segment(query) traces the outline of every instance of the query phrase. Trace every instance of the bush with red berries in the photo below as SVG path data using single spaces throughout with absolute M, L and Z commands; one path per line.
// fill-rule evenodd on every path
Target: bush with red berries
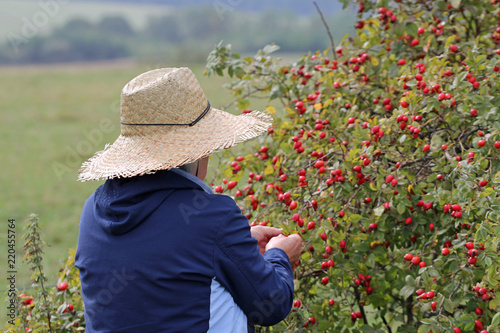
M 246 114 L 257 97 L 269 99 L 268 112 L 274 115 L 274 124 L 251 153 L 233 157 L 234 150 L 225 151 L 219 180 L 215 180 L 216 192 L 233 195 L 252 225 L 270 225 L 283 228 L 285 234 L 300 233 L 304 241 L 304 252 L 295 267 L 295 301 L 290 316 L 271 331 L 364 332 L 495 332 L 500 321 L 499 260 L 500 212 L 500 2 L 479 0 L 422 1 L 400 0 L 395 2 L 362 0 L 355 3 L 360 11 L 356 34 L 343 40 L 326 51 L 308 55 L 289 65 L 272 56 L 277 46 L 269 45 L 253 57 L 242 58 L 227 45 L 218 44 L 209 57 L 206 73 L 231 76 L 229 88 L 236 98 L 235 105 Z
M 14 301 L 15 311 L 9 317 L 3 332 L 51 332 L 76 332 L 85 330 L 83 302 L 80 291 L 80 282 L 78 270 L 74 265 L 75 250 L 69 250 L 69 255 L 65 263 L 58 272 L 58 283 L 54 286 L 52 281 L 48 281 L 43 268 L 43 248 L 45 244 L 41 238 L 40 226 L 38 218 L 34 213 L 29 216 L 29 223 L 26 228 L 26 232 L 23 237 L 25 241 L 24 246 L 24 263 L 29 265 L 33 272 L 32 279 L 32 289 L 20 291 L 15 295 L 9 295 L 9 300 Z

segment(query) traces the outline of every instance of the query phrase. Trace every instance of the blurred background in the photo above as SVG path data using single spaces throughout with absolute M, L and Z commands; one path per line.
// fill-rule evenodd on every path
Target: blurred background
M 119 105 L 121 88 L 130 80 L 141 73 L 158 67 L 188 66 L 192 68 L 214 106 L 224 106 L 232 100 L 229 92 L 222 89 L 225 78 L 204 77 L 203 72 L 208 54 L 221 40 L 232 45 L 234 51 L 244 55 L 252 55 L 269 43 L 275 43 L 281 47 L 276 55 L 285 59 L 297 59 L 302 55 L 327 48 L 330 44 L 324 27 L 312 2 L 307 0 L 186 0 L 182 1 L 144 0 L 2 0 L 0 6 L 0 150 L 2 154 L 0 204 L 0 244 L 6 244 L 7 219 L 16 219 L 18 288 L 29 293 L 30 273 L 22 264 L 22 228 L 28 215 L 33 212 L 39 214 L 48 247 L 45 251 L 44 263 L 50 284 L 56 282 L 54 277 L 69 248 L 76 248 L 80 212 L 85 200 L 102 182 L 78 183 L 76 179 L 80 164 L 119 136 Z M 353 30 L 355 15 L 338 2 L 330 0 L 317 0 L 337 42 Z M 6 290 L 7 252 L 4 248 L 0 263 L 0 290 Z M 246 148 L 242 145 L 235 154 L 243 154 Z M 260 102 L 254 108 L 266 106 Z M 238 113 L 242 111 L 234 109 L 228 111 Z M 2 310 L 0 320 L 5 318 Z
M 0 64 L 54 63 L 132 58 L 143 61 L 202 62 L 213 46 L 221 40 L 229 41 L 240 53 L 253 52 L 268 43 L 274 42 L 280 46 L 282 52 L 307 52 L 313 50 L 324 49 L 327 45 L 324 28 L 311 1 L 295 0 L 252 1 L 248 0 L 190 0 L 186 1 L 134 0 L 97 1 L 47 0 L 32 1 L 22 0 L 2 0 L 0 23 Z M 334 29 L 334 34 L 340 38 L 350 31 L 352 16 L 341 12 L 342 5 L 338 2 L 329 0 L 319 0 L 318 3 Z

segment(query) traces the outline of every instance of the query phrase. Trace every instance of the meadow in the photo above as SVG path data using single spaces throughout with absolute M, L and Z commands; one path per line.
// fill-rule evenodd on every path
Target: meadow
M 21 263 L 23 253 L 22 228 L 29 213 L 37 213 L 43 226 L 44 239 L 49 246 L 45 248 L 44 265 L 51 286 L 56 283 L 55 274 L 66 257 L 68 248 L 76 248 L 80 213 L 85 200 L 102 182 L 77 182 L 77 174 L 81 164 L 108 143 L 112 143 L 120 133 L 119 118 L 119 103 L 121 90 L 128 81 L 141 73 L 159 67 L 125 62 L 114 64 L 84 65 L 36 66 L 7 68 L 0 68 L 0 109 L 1 115 L 0 148 L 3 154 L 0 200 L 3 204 L 0 213 L 0 220 L 4 222 L 0 231 L 0 244 L 6 244 L 7 219 L 16 219 L 17 251 L 17 288 L 29 292 L 31 272 Z M 222 107 L 233 100 L 228 91 L 221 88 L 224 78 L 203 76 L 204 65 L 190 66 L 200 82 L 212 105 Z M 7 286 L 5 270 L 7 258 L 1 258 L 0 281 L 0 290 L 4 291 Z M 210 174 L 214 174 L 217 162 L 213 162 Z

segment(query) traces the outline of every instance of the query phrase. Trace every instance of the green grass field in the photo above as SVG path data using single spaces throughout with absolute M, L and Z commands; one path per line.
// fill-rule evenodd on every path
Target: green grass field
M 44 264 L 51 285 L 56 283 L 55 275 L 62 261 L 66 259 L 68 248 L 76 248 L 77 242 L 79 217 L 84 201 L 102 182 L 91 182 L 83 183 L 76 181 L 80 164 L 107 144 L 113 142 L 119 134 L 119 100 L 122 87 L 134 76 L 154 68 L 146 65 L 96 66 L 82 66 L 66 65 L 57 67 L 0 68 L 0 109 L 2 120 L 0 124 L 0 148 L 3 158 L 2 171 L 0 175 L 2 208 L 0 212 L 0 244 L 6 244 L 7 220 L 13 217 L 17 222 L 17 287 L 21 290 L 30 286 L 30 272 L 21 263 L 23 242 L 21 238 L 26 219 L 30 213 L 38 213 L 43 226 L 44 240 L 51 246 L 45 249 Z M 191 66 L 213 106 L 224 106 L 232 100 L 230 93 L 220 87 L 225 79 L 217 77 L 203 77 L 203 65 Z M 5 245 L 0 263 L 0 290 L 4 291 L 7 286 L 6 274 L 7 250 Z M 110 121 L 111 131 L 99 131 L 103 137 L 96 135 L 92 137 L 86 134 L 98 128 L 101 121 Z M 3 310 L 0 314 L 0 320 L 5 319 Z

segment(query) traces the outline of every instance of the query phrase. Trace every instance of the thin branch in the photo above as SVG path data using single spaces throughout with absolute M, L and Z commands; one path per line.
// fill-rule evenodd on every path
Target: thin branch
M 313 3 L 317 10 L 324 25 L 330 40 L 332 48 L 332 53 L 335 60 L 338 60 L 336 52 L 335 43 L 329 27 L 319 7 L 316 2 L 317 1 L 313 1 Z
M 386 327 L 388 331 L 388 333 L 392 333 L 392 330 L 384 315 L 381 315 L 382 320 Z M 378 307 L 378 310 L 381 311 L 380 307 Z

